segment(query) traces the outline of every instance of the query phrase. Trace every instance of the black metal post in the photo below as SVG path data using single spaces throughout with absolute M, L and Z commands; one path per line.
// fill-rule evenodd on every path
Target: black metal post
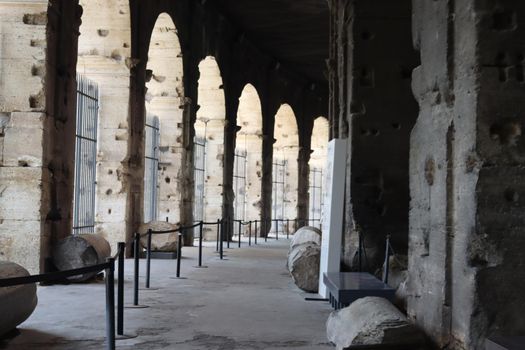
M 201 267 L 202 267 L 202 253 L 203 235 L 203 223 L 201 220 L 199 227 L 199 261 L 198 266 Z
M 386 284 L 388 284 L 389 276 L 389 266 L 390 246 L 390 235 L 387 235 L 386 244 L 385 259 L 383 273 L 383 282 Z
M 250 221 L 249 224 L 249 246 L 251 246 L 251 242 L 252 230 L 252 221 Z
M 268 233 L 269 235 L 267 224 L 268 224 L 268 220 L 265 219 L 264 222 L 264 232 L 263 230 L 264 234 L 265 242 L 267 242 L 268 238 Z M 270 223 L 271 225 L 271 220 Z
M 275 224 L 276 230 L 276 240 L 280 239 L 278 238 L 279 230 L 279 221 L 277 218 L 275 221 L 276 226 Z
M 123 335 L 124 333 L 124 273 L 124 263 L 125 243 L 119 241 L 118 245 L 118 249 L 119 253 L 118 258 L 118 278 L 117 301 L 117 335 Z
M 107 261 L 110 265 L 105 271 L 106 299 L 106 318 L 107 350 L 115 350 L 115 304 L 114 281 L 114 276 L 115 262 L 114 258 L 108 258 Z
M 134 245 L 134 297 L 133 304 L 134 306 L 138 306 L 139 291 L 139 252 L 140 238 L 140 234 L 136 232 L 135 236 Z
M 255 220 L 255 245 L 257 245 L 258 227 L 258 222 L 259 221 Z
M 287 219 L 286 222 L 286 231 L 287 239 L 289 239 L 289 219 Z
M 239 223 L 238 227 L 239 229 L 238 245 L 239 248 L 241 248 L 241 238 L 242 224 L 242 220 L 240 220 Z
M 358 264 L 359 272 L 362 272 L 362 236 L 360 231 L 358 231 Z
M 223 257 L 223 237 L 224 227 L 224 223 L 225 222 L 221 221 L 220 226 L 220 246 L 219 250 L 220 254 L 220 258 L 222 261 Z
M 151 260 L 151 251 L 152 235 L 152 231 L 150 228 L 147 233 L 148 237 L 147 238 L 147 252 L 146 278 L 145 288 L 150 288 L 150 280 Z
M 219 233 L 221 229 L 220 227 L 221 223 L 220 219 L 217 219 L 217 232 L 216 249 L 217 253 L 219 250 L 219 242 L 220 236 L 219 238 L 220 233 Z
M 229 220 L 225 220 L 225 232 L 227 236 L 226 238 L 227 240 L 227 247 L 229 250 L 230 246 L 230 227 Z
M 179 278 L 180 278 L 181 261 L 182 249 L 182 243 L 183 245 L 182 238 L 182 232 L 179 232 L 178 237 L 177 257 L 177 266 L 176 277 Z

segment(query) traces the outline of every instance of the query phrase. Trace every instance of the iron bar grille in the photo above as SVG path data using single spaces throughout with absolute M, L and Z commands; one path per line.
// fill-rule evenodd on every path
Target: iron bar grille
M 195 195 L 193 212 L 195 221 L 205 221 L 204 212 L 205 183 L 206 169 L 206 139 L 203 137 L 197 137 L 197 135 L 194 139 L 194 191 Z
M 309 181 L 309 192 L 310 196 L 309 211 L 310 225 L 314 226 L 318 226 L 320 229 L 321 222 L 323 202 L 323 194 L 322 190 L 323 178 L 323 172 L 319 169 L 314 168 L 310 170 Z
M 99 99 L 99 90 L 97 84 L 81 75 L 77 75 L 77 99 L 76 122 L 75 163 L 74 192 L 73 215 L 73 234 L 88 233 L 94 233 L 95 223 L 96 170 L 97 143 L 98 123 Z
M 233 174 L 235 196 L 234 201 L 234 213 L 236 220 L 246 221 L 247 197 L 246 179 L 247 175 L 247 151 L 245 150 L 235 151 L 234 168 L 234 176 Z
M 281 220 L 285 219 L 286 197 L 285 188 L 286 190 L 286 167 L 287 163 L 285 159 L 282 161 L 274 161 L 273 165 L 272 182 L 273 195 L 272 196 L 272 213 L 273 211 L 272 219 L 275 220 Z M 274 221 L 272 221 L 272 230 L 275 232 L 277 228 Z M 284 222 L 279 221 L 278 225 L 282 226 Z M 282 227 L 278 229 L 282 232 Z
M 158 218 L 158 188 L 159 166 L 160 125 L 159 118 L 155 116 L 153 117 L 148 117 L 145 126 L 145 162 L 144 185 L 144 222 L 156 221 Z

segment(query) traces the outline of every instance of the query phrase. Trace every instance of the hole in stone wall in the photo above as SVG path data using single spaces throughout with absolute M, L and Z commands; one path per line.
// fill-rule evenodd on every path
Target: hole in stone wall
M 524 72 L 523 61 L 524 63 L 524 58 L 523 54 L 519 53 L 521 54 L 517 54 L 516 59 L 517 59 L 516 70 L 516 80 L 521 83 L 525 81 Z
M 507 118 L 499 122 L 493 124 L 490 129 L 490 135 L 491 139 L 495 140 L 499 140 L 500 144 L 506 146 L 515 146 L 522 134 L 522 128 L 521 124 L 517 119 Z
M 112 190 L 110 189 L 109 188 L 106 192 L 106 195 L 111 195 L 112 194 Z
M 361 87 L 374 87 L 374 71 L 371 69 L 367 67 L 363 67 L 360 71 L 359 76 L 359 83 Z
M 25 160 L 18 160 L 18 166 L 23 167 L 28 167 L 29 165 L 27 161 Z
M 171 181 L 172 180 L 168 177 L 166 177 L 165 180 L 165 182 L 169 184 Z
M 515 30 L 517 26 L 516 20 L 516 16 L 515 12 L 508 10 L 499 10 L 494 12 L 492 16 L 492 29 L 499 31 Z
M 509 188 L 507 189 L 506 189 L 504 193 L 505 199 L 509 202 L 513 203 L 517 203 L 519 200 L 519 194 L 514 190 Z
M 113 170 L 109 169 L 111 170 L 108 170 L 108 174 L 111 175 L 113 174 Z
M 103 37 L 107 37 L 109 34 L 109 30 L 105 29 L 98 29 L 97 32 L 99 36 Z
M 112 209 L 108 209 L 108 214 L 111 214 L 112 213 Z
M 371 40 L 375 37 L 374 36 L 371 32 L 367 31 L 363 31 L 361 34 L 361 38 L 364 40 Z
M 25 14 L 23 17 L 23 22 L 24 24 L 33 25 L 46 25 L 47 23 L 47 13 L 45 12 L 40 12 L 42 13 L 32 14 Z
M 506 54 L 503 52 L 499 52 L 496 58 L 496 66 L 498 67 L 499 77 L 499 81 L 501 82 L 505 82 L 508 80 L 507 71 L 508 63 L 507 65 Z
M 397 130 L 400 130 L 401 128 L 401 124 L 399 123 L 392 123 L 392 127 Z

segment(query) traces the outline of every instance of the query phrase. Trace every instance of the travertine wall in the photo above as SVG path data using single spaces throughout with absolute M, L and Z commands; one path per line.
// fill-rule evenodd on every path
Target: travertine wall
M 222 217 L 223 191 L 224 144 L 225 120 L 226 115 L 225 106 L 225 100 L 221 73 L 214 57 L 208 57 L 199 64 L 200 77 L 198 81 L 198 103 L 200 107 L 197 113 L 197 120 L 195 124 L 195 134 L 206 139 L 206 163 L 205 184 L 204 207 L 204 221 L 215 221 Z
M 494 335 L 524 335 L 525 316 L 523 253 L 524 248 L 522 187 L 523 149 L 522 132 L 523 122 L 523 54 L 521 18 L 525 13 L 525 5 L 515 1 L 449 0 L 416 0 L 409 2 L 333 0 L 332 7 L 331 127 L 336 136 L 352 138 L 347 197 L 347 231 L 355 223 L 375 221 L 363 229 L 397 233 L 396 250 L 403 247 L 403 219 L 408 211 L 409 248 L 408 313 L 411 319 L 425 331 L 439 348 L 482 350 L 487 337 Z M 412 71 L 404 57 L 413 63 L 413 51 L 406 43 L 408 23 L 407 5 L 412 16 L 413 46 L 419 51 L 420 65 Z M 414 128 L 410 124 L 412 113 L 406 87 L 409 81 L 419 106 L 419 113 Z M 397 198 L 397 207 L 385 206 L 386 211 L 366 213 L 367 206 L 373 208 Z M 402 165 L 407 157 L 401 154 L 410 131 L 409 174 Z M 368 203 L 359 201 L 377 188 L 381 189 L 376 200 Z M 409 179 L 410 197 L 401 196 Z M 387 142 L 381 141 L 387 131 Z M 394 208 L 394 217 L 388 214 Z
M 128 64 L 130 55 L 131 37 L 129 2 L 124 0 L 83 0 L 79 2 L 83 9 L 82 23 L 78 40 L 78 52 L 77 73 L 85 76 L 99 85 L 99 126 L 97 150 L 96 202 L 95 233 L 103 235 L 109 242 L 114 252 L 118 242 L 126 241 L 126 204 L 128 194 L 125 189 L 127 175 L 124 169 L 129 137 L 128 126 L 129 84 L 130 76 Z
M 154 27 L 149 48 L 147 69 L 151 71 L 151 78 L 147 84 L 146 109 L 149 116 L 158 116 L 160 123 L 160 144 L 158 189 L 159 221 L 167 219 L 173 223 L 178 223 L 180 219 L 181 191 L 181 172 L 182 156 L 184 151 L 183 144 L 183 115 L 184 99 L 182 54 L 176 27 L 168 14 L 162 13 L 158 18 Z
M 46 47 L 47 1 L 22 2 L 10 1 L 0 1 L 0 259 L 12 261 L 22 265 L 32 273 L 39 273 L 43 265 L 43 256 L 40 255 L 41 247 L 47 240 L 44 234 L 43 225 L 47 212 L 44 205 L 47 195 L 44 184 L 48 175 L 43 165 L 44 124 L 46 118 L 45 99 Z
M 246 220 L 260 220 L 261 216 L 261 189 L 262 167 L 262 118 L 261 103 L 257 92 L 253 85 L 249 84 L 244 88 L 239 101 L 239 107 L 237 115 L 237 122 L 239 129 L 236 138 L 236 151 L 246 151 L 247 156 L 246 177 L 246 199 L 247 203 L 246 212 Z
M 525 274 L 523 268 L 523 204 L 520 198 L 522 177 L 523 145 L 521 134 L 524 118 L 521 114 L 524 105 L 523 98 L 522 43 L 523 29 L 518 19 L 525 14 L 525 7 L 518 2 L 462 0 L 452 4 L 446 1 L 414 1 L 414 41 L 421 54 L 422 64 L 413 74 L 414 93 L 420 103 L 420 115 L 412 134 L 410 237 L 410 284 L 409 315 L 419 324 L 442 346 L 449 344 L 456 349 L 484 349 L 484 339 L 491 335 L 524 335 L 525 305 L 522 295 Z
M 277 203 L 279 213 L 281 212 L 280 205 L 284 206 L 282 219 L 289 220 L 295 220 L 298 216 L 297 206 L 298 200 L 298 168 L 299 146 L 297 123 L 294 112 L 289 105 L 284 104 L 279 109 L 275 117 L 275 127 L 274 134 L 275 142 L 273 148 L 273 157 L 274 163 L 280 163 L 286 160 L 284 187 L 284 204 Z M 281 219 L 280 215 L 279 217 L 273 219 Z

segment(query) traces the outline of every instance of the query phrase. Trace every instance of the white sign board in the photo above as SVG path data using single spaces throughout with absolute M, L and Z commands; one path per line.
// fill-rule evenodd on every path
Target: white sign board
M 324 189 L 323 217 L 319 285 L 319 294 L 324 298 L 328 298 L 328 293 L 326 287 L 323 282 L 323 274 L 327 272 L 340 272 L 340 265 L 343 229 L 344 201 L 345 193 L 346 171 L 347 143 L 347 139 L 335 139 L 329 142 Z

